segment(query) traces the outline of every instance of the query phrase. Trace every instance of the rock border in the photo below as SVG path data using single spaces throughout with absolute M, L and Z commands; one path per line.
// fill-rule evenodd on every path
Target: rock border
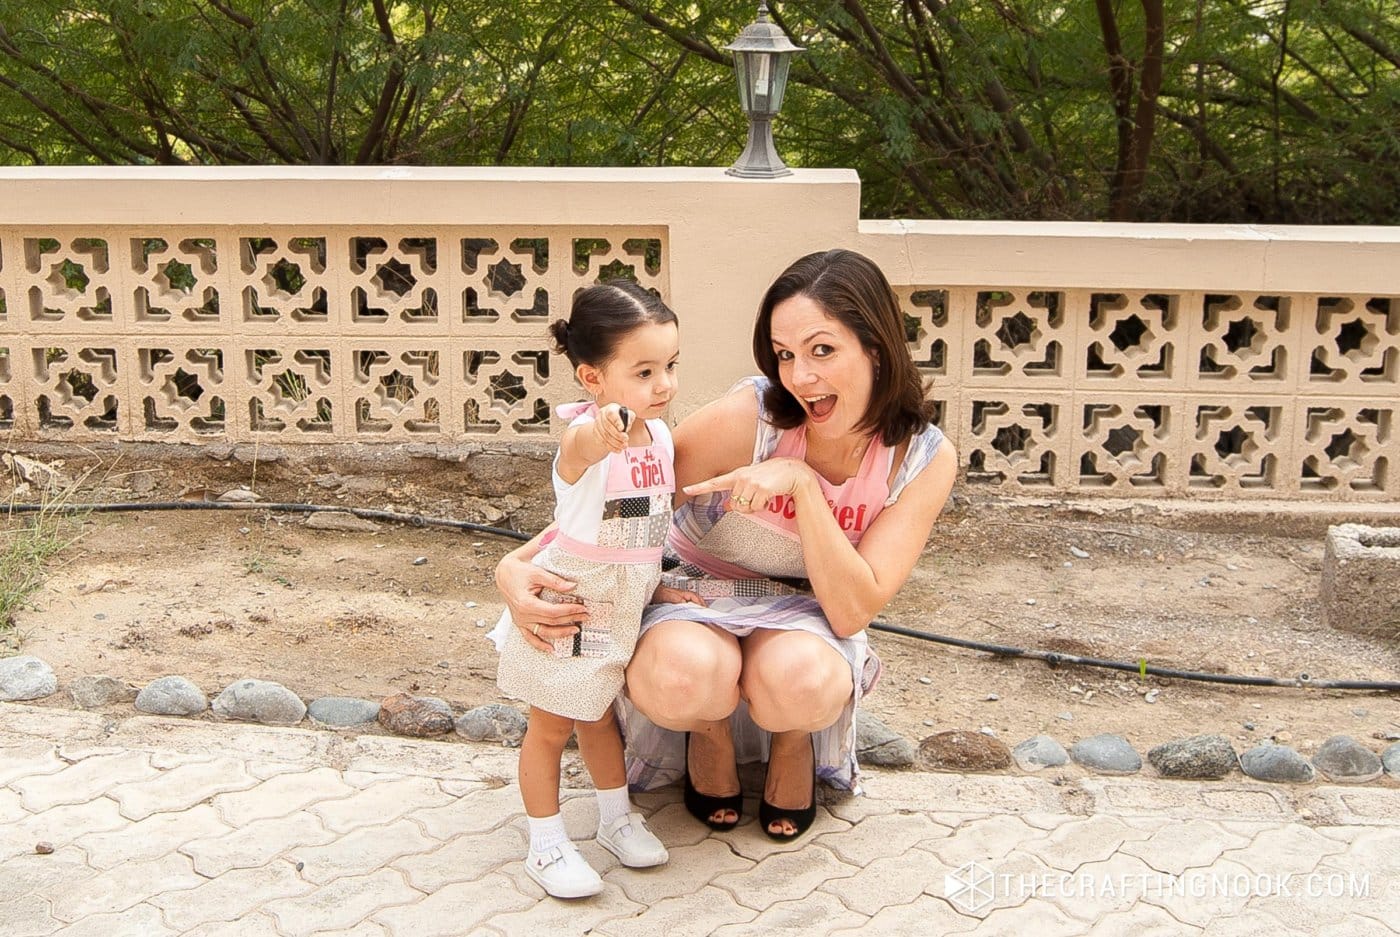
M 442 699 L 395 692 L 378 701 L 338 696 L 321 696 L 307 703 L 281 684 L 246 677 L 232 682 L 211 700 L 188 678 L 177 675 L 161 677 L 140 688 L 106 675 L 84 675 L 68 685 L 69 698 L 80 710 L 129 703 L 139 712 L 285 727 L 308 723 L 312 728 L 338 730 L 379 729 L 396 736 L 490 742 L 518 748 L 528 723 L 527 715 L 514 706 L 493 701 L 459 713 Z M 919 767 L 930 772 L 1030 774 L 1073 762 L 1091 775 L 1116 776 L 1139 774 L 1143 762 L 1131 742 L 1121 735 L 1104 734 L 1077 740 L 1068 751 L 1050 735 L 1037 735 L 1009 749 L 985 730 L 951 729 L 923 738 L 917 748 L 866 711 L 857 713 L 857 751 L 862 761 L 887 767 Z M 1311 761 L 1286 745 L 1263 743 L 1241 753 L 1222 735 L 1200 735 L 1173 739 L 1151 748 L 1148 759 L 1160 778 L 1202 780 L 1226 779 L 1238 771 L 1253 779 L 1282 784 L 1315 783 L 1318 779 L 1356 785 L 1387 779 L 1400 782 L 1400 740 L 1392 741 L 1379 754 L 1351 736 L 1337 735 L 1327 740 Z M 0 673 L 12 670 L 53 673 L 48 664 L 30 654 L 0 658 Z M 1082 758 L 1086 743 L 1109 747 L 1129 763 L 1100 765 L 1095 758 Z M 60 687 L 55 678 L 48 694 L 20 696 L 0 690 L 0 702 L 32 703 L 58 694 Z M 1202 747 L 1212 755 L 1208 768 L 1200 760 Z

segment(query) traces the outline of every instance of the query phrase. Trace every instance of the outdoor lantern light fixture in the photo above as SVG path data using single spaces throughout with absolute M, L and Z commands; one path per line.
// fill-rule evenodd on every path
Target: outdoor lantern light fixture
M 745 178 L 775 178 L 792 174 L 775 151 L 772 134 L 772 120 L 780 110 L 792 55 L 803 50 L 789 41 L 781 28 L 769 21 L 767 0 L 761 0 L 756 21 L 744 28 L 737 39 L 724 48 L 733 52 L 742 108 L 749 119 L 748 143 L 737 162 L 727 170 L 728 174 Z

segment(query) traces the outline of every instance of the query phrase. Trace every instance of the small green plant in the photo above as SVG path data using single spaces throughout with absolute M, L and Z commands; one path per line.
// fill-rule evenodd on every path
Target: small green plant
M 45 495 L 41 511 L 26 515 L 11 515 L 0 533 L 4 539 L 0 546 L 0 648 L 8 646 L 18 650 L 18 638 L 15 627 L 15 615 L 28 599 L 43 583 L 46 563 L 81 536 L 82 516 L 65 511 L 71 488 L 58 494 Z

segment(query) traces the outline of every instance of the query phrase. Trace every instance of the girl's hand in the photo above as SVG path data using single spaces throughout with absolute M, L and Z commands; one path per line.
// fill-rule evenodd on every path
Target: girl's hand
M 693 591 L 680 589 L 660 584 L 653 593 L 652 604 L 695 604 L 704 607 L 706 603 L 703 598 Z
M 719 491 L 729 491 L 728 508 L 741 513 L 750 513 L 766 509 L 772 499 L 793 495 L 802 484 L 815 479 L 815 473 L 804 461 L 791 458 L 773 458 L 756 464 L 743 466 L 718 476 L 684 487 L 684 493 L 693 496 Z
M 626 411 L 619 404 L 613 403 L 600 408 L 597 419 L 592 424 L 597 442 L 605 450 L 611 452 L 623 452 L 628 446 L 627 420 L 622 416 Z
M 549 602 L 539 597 L 540 590 L 547 588 L 567 595 L 575 588 L 575 584 L 510 553 L 496 567 L 496 584 L 515 624 L 528 644 L 542 651 L 553 651 L 552 640 L 572 637 L 579 629 L 578 625 L 590 616 L 581 604 Z

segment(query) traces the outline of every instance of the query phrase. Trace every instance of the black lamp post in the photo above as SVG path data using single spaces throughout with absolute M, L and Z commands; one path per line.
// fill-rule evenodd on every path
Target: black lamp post
M 761 0 L 756 21 L 744 28 L 738 38 L 724 48 L 733 52 L 742 107 L 749 120 L 748 144 L 736 163 L 727 170 L 728 174 L 745 178 L 775 178 L 791 174 L 774 148 L 771 123 L 780 110 L 792 55 L 803 50 L 789 41 L 781 29 L 769 21 L 767 0 Z

